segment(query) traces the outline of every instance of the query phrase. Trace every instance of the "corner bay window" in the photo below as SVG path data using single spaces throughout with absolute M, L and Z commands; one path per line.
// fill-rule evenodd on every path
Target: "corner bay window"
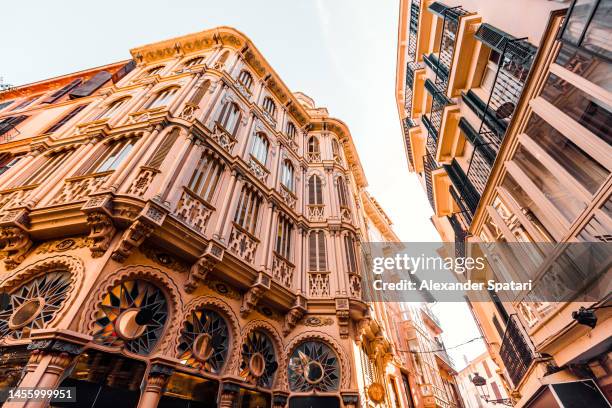
M 309 271 L 327 271 L 326 253 L 325 232 L 322 230 L 310 231 L 308 241 L 309 263 Z
M 255 233 L 259 212 L 259 208 L 261 204 L 261 198 L 257 191 L 252 186 L 245 185 L 242 189 L 238 202 L 234 219 L 234 222 L 251 234 Z
M 208 153 L 204 153 L 197 166 L 188 185 L 189 189 L 210 203 L 212 199 L 223 170 L 223 167 L 219 160 L 215 159 Z
M 269 143 L 266 137 L 263 133 L 257 133 L 254 137 L 251 151 L 251 155 L 260 163 L 265 166 L 266 165 L 269 145 Z
M 275 250 L 277 254 L 288 260 L 290 259 L 291 237 L 293 226 L 289 218 L 282 214 L 279 214 L 277 235 L 276 242 Z

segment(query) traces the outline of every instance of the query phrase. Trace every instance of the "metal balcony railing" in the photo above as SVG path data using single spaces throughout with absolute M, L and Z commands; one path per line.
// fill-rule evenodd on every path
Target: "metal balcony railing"
M 406 74 L 405 93 L 404 98 L 405 110 L 409 116 L 412 109 L 412 103 L 414 80 L 415 72 L 416 70 L 424 68 L 424 64 L 416 62 L 407 62 Z
M 433 193 L 432 175 L 432 171 L 440 167 L 435 160 L 430 154 L 426 154 L 423 159 L 424 172 L 428 199 L 432 208 L 435 208 Z
M 414 167 L 412 148 L 410 138 L 409 130 L 417 125 L 410 117 L 404 118 L 403 125 L 404 136 L 409 162 L 413 169 Z
M 467 235 L 467 232 L 458 214 L 453 214 L 448 217 L 449 221 L 454 232 L 455 250 L 455 256 L 459 258 L 465 257 L 466 252 L 465 249 L 465 239 Z
M 469 211 L 469 223 L 471 223 L 471 219 L 475 213 L 480 199 L 480 195 L 467 177 L 465 173 L 456 160 L 454 158 L 450 165 L 443 165 L 454 187 L 455 191 L 453 197 L 462 211 Z M 450 193 L 453 194 L 452 188 Z
M 461 17 L 471 13 L 465 10 L 461 6 L 451 7 L 439 2 L 434 2 L 429 6 L 429 10 L 443 18 L 442 30 L 442 34 L 440 38 L 440 42 L 438 56 L 438 63 L 434 73 L 436 73 L 435 82 L 440 88 L 446 91 L 448 84 L 448 74 L 451 70 L 453 57 L 456 44 L 456 38 L 459 26 L 459 21 Z M 443 74 L 442 70 L 446 70 L 446 75 Z
M 418 23 L 420 12 L 420 0 L 411 0 L 411 7 L 408 38 L 409 42 L 408 47 L 408 52 L 409 60 L 414 61 L 416 60 L 416 56 L 418 31 Z
M 519 384 L 525 375 L 532 363 L 537 357 L 537 356 L 524 328 L 517 315 L 514 314 L 508 319 L 500 351 L 500 356 L 503 362 L 508 375 L 512 381 L 515 387 Z

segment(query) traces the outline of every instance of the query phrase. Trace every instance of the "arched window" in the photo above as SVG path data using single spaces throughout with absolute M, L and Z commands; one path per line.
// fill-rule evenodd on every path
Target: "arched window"
M 252 156 L 258 161 L 265 166 L 266 165 L 269 145 L 268 139 L 266 137 L 264 133 L 258 132 L 253 139 L 253 143 L 251 151 Z
M 345 181 L 343 177 L 339 176 L 338 178 L 337 176 L 337 190 L 339 203 L 340 207 L 347 208 L 349 207 L 348 194 L 348 193 Z
M 308 139 L 307 148 L 307 157 L 308 161 L 315 162 L 316 162 L 320 161 L 321 157 L 320 156 L 320 148 L 318 139 L 314 136 L 312 136 Z
M 293 192 L 294 190 L 294 168 L 290 160 L 286 159 L 283 163 L 282 168 L 281 183 L 288 189 Z
M 310 177 L 308 183 L 308 205 L 323 205 L 322 190 L 322 182 L 320 177 L 315 174 Z
M 334 137 L 332 140 L 332 150 L 333 158 L 336 163 L 341 164 L 342 160 L 340 146 L 338 142 Z
M 275 118 L 276 112 L 276 105 L 273 100 L 269 97 L 264 98 L 263 106 L 264 110 L 268 113 L 274 118 Z
M 178 347 L 179 355 L 179 359 L 185 365 L 218 375 L 222 370 L 228 357 L 230 346 L 228 325 L 224 318 L 214 310 L 204 309 L 199 309 L 194 311 L 186 318 L 181 331 L 180 343 Z
M 248 71 L 244 70 L 242 70 L 238 76 L 238 80 L 246 89 L 250 91 L 253 83 L 253 79 L 251 75 Z
M 235 136 L 238 127 L 240 116 L 240 110 L 237 104 L 232 102 L 227 102 L 223 107 L 219 115 L 218 124 L 229 133 L 233 136 Z
M 213 158 L 211 154 L 205 152 L 200 160 L 195 170 L 189 183 L 189 189 L 201 197 L 208 202 L 211 202 L 215 191 L 223 170 L 223 167 L 219 160 Z
M 340 386 L 341 371 L 338 357 L 331 347 L 324 343 L 316 340 L 309 340 L 299 345 L 292 353 L 289 359 L 288 366 L 288 379 L 290 390 L 294 392 L 310 392 L 314 391 L 325 392 L 333 392 L 338 390 Z
M 184 64 L 184 67 L 187 68 L 198 65 L 202 64 L 204 61 L 204 57 L 200 56 L 198 57 L 196 57 L 189 60 Z
M 276 355 L 272 340 L 268 334 L 261 330 L 255 330 L 248 334 L 244 342 L 241 347 L 240 375 L 248 382 L 255 384 L 259 387 L 270 388 L 273 384 L 275 375 L 278 368 L 278 364 Z
M 71 155 L 73 154 L 74 150 L 54 152 L 44 156 L 31 165 L 32 172 L 25 176 L 25 180 L 21 177 L 16 181 L 13 187 L 20 186 L 37 185 L 44 182 L 63 166 Z
M 229 56 L 229 51 L 225 51 L 220 57 L 215 64 L 215 68 L 218 69 L 219 69 L 223 68 Z
M 177 87 L 170 87 L 165 89 L 158 92 L 155 96 L 149 103 L 146 108 L 151 109 L 163 106 L 167 106 L 173 97 L 177 92 L 179 88 Z
M 140 78 L 144 78 L 156 75 L 160 73 L 164 68 L 164 66 L 159 66 L 150 69 L 144 72 L 140 77 Z
M 123 138 L 125 139 L 118 140 L 108 144 L 103 152 L 92 165 L 87 172 L 87 174 L 92 174 L 115 170 L 124 161 L 131 151 L 137 140 L 136 138 Z
M 277 254 L 283 257 L 288 260 L 290 259 L 291 241 L 291 236 L 293 228 L 293 225 L 290 219 L 286 216 L 282 214 L 279 214 L 277 236 L 275 250 Z M 292 282 L 285 282 L 290 285 Z
M 244 185 L 240 195 L 234 218 L 235 223 L 253 235 L 256 229 L 259 212 L 259 208 L 261 204 L 261 199 L 257 191 L 252 187 L 248 185 Z
M 355 249 L 354 238 L 350 234 L 346 234 L 344 238 L 344 242 L 346 259 L 347 264 L 348 272 L 354 273 L 357 272 L 357 262 L 356 258 Z
M 318 230 L 316 231 L 311 231 L 309 235 L 309 240 L 308 244 L 309 250 L 309 271 L 327 271 L 326 253 L 325 232 L 322 230 Z
M 110 118 L 116 113 L 118 112 L 120 108 L 126 104 L 130 97 L 126 97 L 119 99 L 112 102 L 94 119 L 97 120 Z
M 287 137 L 291 140 L 295 140 L 295 138 L 297 135 L 297 130 L 295 126 L 292 122 L 288 122 L 286 127 L 286 131 Z

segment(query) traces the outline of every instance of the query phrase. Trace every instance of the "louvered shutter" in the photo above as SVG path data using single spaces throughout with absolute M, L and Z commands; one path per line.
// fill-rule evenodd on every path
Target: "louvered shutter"
M 0 135 L 2 135 L 12 129 L 18 124 L 24 121 L 28 116 L 26 115 L 19 115 L 21 116 L 16 116 L 3 119 L 5 120 L 0 121 Z
M 111 74 L 106 71 L 100 71 L 90 79 L 68 94 L 71 99 L 89 96 L 98 89 L 111 78 Z
M 345 250 L 347 258 L 347 265 L 349 269 L 349 272 L 356 272 L 356 259 L 354 249 L 354 243 L 352 237 L 346 234 L 345 239 Z
M 129 73 L 136 67 L 136 62 L 133 60 L 131 60 L 120 68 L 120 69 L 113 74 L 111 78 L 113 83 L 115 83 L 115 84 L 119 81 Z
M 321 179 L 317 176 L 315 181 L 316 181 L 315 185 L 315 189 L 316 199 L 318 201 L 315 203 L 320 205 L 323 204 L 322 193 L 322 184 Z
M 315 189 L 315 185 L 317 176 L 314 175 L 310 177 L 308 185 L 308 203 L 311 205 L 316 204 Z
M 165 136 L 163 140 L 157 148 L 151 158 L 147 161 L 146 166 L 158 169 L 173 146 L 177 138 L 179 133 L 178 129 L 174 129 L 174 130 L 167 134 Z
M 312 271 L 316 271 L 317 269 L 317 233 L 318 232 L 314 231 L 310 233 L 309 238 L 309 270 Z
M 66 123 L 70 120 L 86 107 L 88 105 L 82 105 L 75 108 L 66 115 L 59 121 L 46 131 L 45 133 L 50 133 L 54 132 L 60 128 Z
M 196 106 L 197 105 L 198 105 L 205 95 L 210 85 L 210 81 L 206 80 L 204 83 L 200 84 L 195 92 L 191 97 L 188 102 L 188 104 Z
M 318 269 L 319 271 L 323 271 L 327 270 L 326 259 L 325 233 L 323 231 L 319 231 L 318 236 Z
M 82 83 L 82 79 L 79 78 L 74 80 L 70 83 L 52 94 L 49 97 L 42 101 L 42 103 L 50 104 L 55 102 L 67 93 Z

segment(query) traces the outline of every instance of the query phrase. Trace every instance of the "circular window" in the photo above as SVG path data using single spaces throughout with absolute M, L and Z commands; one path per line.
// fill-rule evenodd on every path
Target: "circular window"
M 37 277 L 22 285 L 8 294 L 7 300 L 0 311 L 0 338 L 9 334 L 14 338 L 20 338 L 29 337 L 31 330 L 44 328 L 48 322 L 52 320 L 67 298 L 70 287 L 71 274 L 66 271 L 50 271 L 41 276 Z
M 278 367 L 272 341 L 268 335 L 261 331 L 253 331 L 247 337 L 242 347 L 242 361 L 240 367 L 241 371 L 240 375 L 248 381 L 262 387 L 268 388 L 272 386 L 275 373 Z
M 200 309 L 191 313 L 184 323 L 178 348 L 179 352 L 179 359 L 186 365 L 216 374 L 220 373 L 227 358 L 229 339 L 229 331 L 226 321 L 215 311 L 204 309 Z
M 96 313 L 96 318 L 93 336 L 95 341 L 100 344 L 113 347 L 124 347 L 131 352 L 139 354 L 147 354 L 151 352 L 162 334 L 168 315 L 166 298 L 161 290 L 150 282 L 139 280 L 127 280 L 114 287 L 105 295 L 99 308 Z
M 329 346 L 321 342 L 315 341 L 309 341 L 299 345 L 293 352 L 289 361 L 288 372 L 288 379 L 291 391 L 306 392 L 315 390 L 325 392 L 338 390 L 339 385 L 340 371 L 336 354 Z

